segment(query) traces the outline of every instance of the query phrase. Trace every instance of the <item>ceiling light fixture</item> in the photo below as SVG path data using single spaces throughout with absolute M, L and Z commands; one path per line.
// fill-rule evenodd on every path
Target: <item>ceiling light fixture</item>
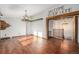
M 27 10 L 25 10 L 25 15 L 23 17 L 22 21 L 29 21 L 29 16 L 27 14 Z

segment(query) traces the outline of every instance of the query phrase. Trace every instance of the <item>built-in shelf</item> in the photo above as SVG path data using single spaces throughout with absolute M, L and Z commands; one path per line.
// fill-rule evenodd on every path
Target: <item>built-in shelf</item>
M 75 15 L 75 16 L 78 15 L 79 15 L 79 11 L 75 11 L 73 12 L 67 13 L 54 16 L 49 16 L 45 19 L 49 20 L 52 19 L 53 20 L 57 20 L 61 18 L 67 17 L 71 17 Z

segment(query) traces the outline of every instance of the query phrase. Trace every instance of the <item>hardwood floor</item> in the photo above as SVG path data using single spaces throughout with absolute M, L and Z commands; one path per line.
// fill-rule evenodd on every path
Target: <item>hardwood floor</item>
M 48 39 L 48 40 L 40 38 L 34 36 L 30 36 L 24 37 L 26 36 L 22 37 L 18 37 L 10 39 L 4 40 L 0 40 L 0 53 L 3 54 L 69 54 L 67 53 L 71 54 L 75 53 L 73 54 L 78 54 L 79 52 L 79 48 L 76 43 L 75 45 L 74 42 L 70 40 L 63 40 L 52 38 Z

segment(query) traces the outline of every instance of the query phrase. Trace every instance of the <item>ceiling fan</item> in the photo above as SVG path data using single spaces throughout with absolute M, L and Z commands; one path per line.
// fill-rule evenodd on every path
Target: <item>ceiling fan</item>
M 43 20 L 43 18 L 35 18 L 31 16 L 28 16 L 27 14 L 27 10 L 25 10 L 25 15 L 23 17 L 22 21 L 27 22 L 25 21 L 33 22 L 34 21 Z
M 23 17 L 22 21 L 30 21 L 31 18 L 32 17 L 27 15 L 27 10 L 25 10 L 25 15 Z

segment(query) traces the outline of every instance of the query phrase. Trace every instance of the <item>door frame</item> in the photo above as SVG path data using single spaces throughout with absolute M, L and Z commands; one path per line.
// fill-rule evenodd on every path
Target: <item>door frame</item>
M 71 16 L 73 17 L 74 25 L 73 26 L 74 32 L 73 35 L 74 33 L 73 37 L 74 37 L 73 41 L 77 44 L 78 44 L 78 16 Z M 49 32 L 49 20 L 53 20 L 49 18 L 46 18 L 46 38 L 49 39 L 49 35 L 48 30 Z

